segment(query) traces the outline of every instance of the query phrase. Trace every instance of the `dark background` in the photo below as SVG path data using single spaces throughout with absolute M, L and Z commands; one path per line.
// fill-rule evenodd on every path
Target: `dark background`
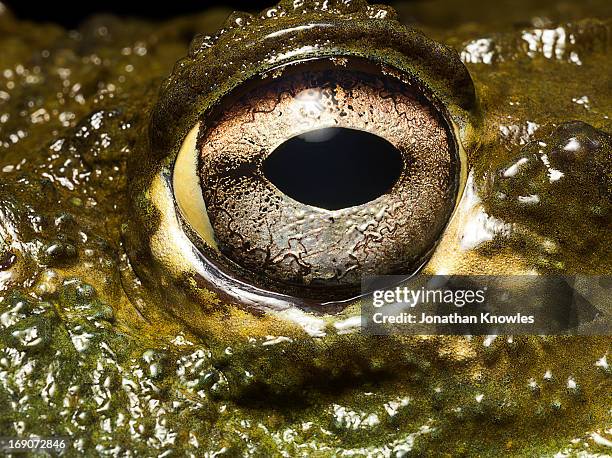
M 490 30 L 503 30 L 508 28 L 525 27 L 531 24 L 530 17 L 540 17 L 552 24 L 576 20 L 587 17 L 607 18 L 612 16 L 612 0 L 496 0 L 492 2 L 484 2 L 480 0 L 405 0 L 399 3 L 392 0 L 368 0 L 372 3 L 394 4 L 404 23 L 415 23 L 444 28 L 451 28 L 466 22 L 486 24 Z M 33 0 L 0 0 L 4 4 L 20 19 L 38 22 L 48 22 L 57 23 L 67 28 L 76 28 L 92 15 L 108 13 L 123 17 L 135 17 L 151 20 L 165 21 L 174 17 L 202 12 L 211 7 L 220 7 L 226 10 L 258 11 L 274 5 L 278 0 L 251 1 L 245 0 L 212 1 L 200 0 L 150 0 L 146 1 L 124 0 L 50 0 L 37 2 Z
M 75 27 L 88 17 L 96 13 L 110 13 L 120 16 L 127 16 L 138 17 L 155 20 L 166 20 L 174 16 L 183 15 L 202 11 L 209 7 L 216 6 L 246 11 L 258 11 L 275 4 L 277 0 L 259 1 L 233 0 L 220 2 L 196 0 L 151 0 L 147 2 L 141 2 L 129 0 L 85 0 L 32 2 L 27 0 L 0 0 L 20 19 L 30 20 L 40 22 L 54 22 L 70 28 Z M 377 1 L 377 3 L 388 3 L 384 2 Z

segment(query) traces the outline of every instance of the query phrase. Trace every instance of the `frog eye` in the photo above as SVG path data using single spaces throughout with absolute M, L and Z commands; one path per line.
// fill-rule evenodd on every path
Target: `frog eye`
M 184 139 L 174 165 L 173 192 L 186 232 L 199 251 L 219 268 L 248 283 L 274 291 L 319 299 L 342 299 L 355 295 L 365 274 L 414 274 L 426 261 L 451 216 L 457 197 L 461 165 L 453 132 L 442 107 L 419 82 L 382 65 L 375 65 L 359 58 L 342 59 L 316 59 L 277 67 L 239 86 L 206 111 Z
M 466 157 L 463 145 L 480 118 L 472 78 L 454 50 L 400 24 L 389 6 L 369 5 L 365 0 L 330 2 L 281 0 L 280 4 L 257 15 L 234 13 L 214 36 L 196 35 L 188 52 L 162 84 L 146 130 L 135 148 L 129 162 L 131 219 L 124 226 L 124 240 L 129 259 L 142 283 L 165 298 L 169 311 L 196 326 L 208 327 L 207 313 L 255 311 L 311 326 L 310 311 L 327 315 L 344 314 L 359 307 L 362 277 L 374 274 L 412 275 L 426 267 L 451 217 L 466 179 Z

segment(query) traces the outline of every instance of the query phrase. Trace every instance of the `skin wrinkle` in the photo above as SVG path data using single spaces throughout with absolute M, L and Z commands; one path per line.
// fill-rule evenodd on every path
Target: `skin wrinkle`
M 375 270 L 390 272 L 414 269 L 436 238 L 452 209 L 455 171 L 448 134 L 441 118 L 424 100 L 396 81 L 332 66 L 298 76 L 292 71 L 258 87 L 232 104 L 214 124 L 200 131 L 200 172 L 204 198 L 215 233 L 224 253 L 235 262 L 250 270 L 261 272 L 276 281 L 301 285 L 358 285 L 362 274 Z M 336 211 L 326 211 L 298 203 L 278 192 L 260 172 L 261 163 L 291 132 L 298 133 L 330 125 L 358 126 L 387 138 L 404 154 L 404 166 L 400 179 L 387 194 L 369 203 Z M 407 201 L 417 205 L 416 219 L 413 207 Z M 248 144 L 260 145 L 255 149 L 249 148 Z

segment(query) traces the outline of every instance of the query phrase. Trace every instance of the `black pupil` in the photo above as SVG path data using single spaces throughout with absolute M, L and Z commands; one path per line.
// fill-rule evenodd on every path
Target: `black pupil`
M 291 138 L 283 143 L 266 158 L 263 164 L 263 171 L 268 180 L 288 196 L 301 203 L 331 210 L 335 210 L 358 205 L 371 201 L 387 192 L 399 178 L 403 167 L 402 153 L 385 139 L 367 132 L 348 128 L 331 127 L 312 131 Z

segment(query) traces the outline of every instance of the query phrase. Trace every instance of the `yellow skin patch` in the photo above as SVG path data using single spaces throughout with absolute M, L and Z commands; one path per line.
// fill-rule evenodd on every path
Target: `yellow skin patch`
M 174 166 L 173 179 L 173 184 L 174 196 L 178 205 L 186 220 L 192 225 L 194 230 L 199 234 L 207 245 L 216 249 L 216 243 L 214 239 L 214 233 L 209 220 L 205 204 L 200 189 L 199 179 L 196 173 L 197 167 L 197 157 L 196 144 L 200 124 L 198 123 L 187 135 L 180 149 Z

